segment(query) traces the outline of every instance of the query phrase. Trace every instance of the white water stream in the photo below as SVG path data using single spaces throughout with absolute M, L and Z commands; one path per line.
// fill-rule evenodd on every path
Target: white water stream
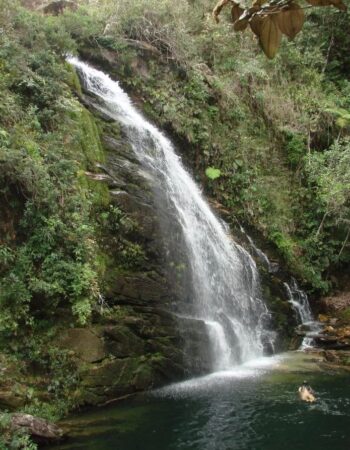
M 314 341 L 313 337 L 321 331 L 322 327 L 320 323 L 314 319 L 306 292 L 301 289 L 293 277 L 290 283 L 284 283 L 289 303 L 290 303 L 296 315 L 297 321 L 305 330 L 305 336 L 302 341 L 300 348 L 300 351 L 314 347 Z M 267 256 L 262 250 L 258 248 L 253 240 L 246 232 L 244 228 L 240 225 L 240 230 L 246 237 L 252 249 L 256 255 L 262 262 L 270 273 L 275 273 L 275 268 Z
M 269 273 L 274 273 L 275 269 L 273 265 L 270 261 L 267 255 L 259 248 L 256 245 L 252 238 L 248 234 L 242 226 L 240 226 L 240 229 L 243 235 L 245 236 L 249 243 L 252 249 L 255 254 L 262 262 L 266 267 L 267 268 Z
M 318 333 L 322 328 L 319 322 L 314 319 L 310 306 L 307 294 L 302 290 L 299 287 L 295 279 L 292 279 L 290 284 L 284 283 L 287 293 L 289 301 L 293 308 L 297 316 L 298 322 L 302 325 L 308 330 L 303 340 L 301 345 L 300 350 L 304 350 L 308 348 L 312 348 L 314 346 L 314 342 L 312 336 Z
M 253 259 L 245 250 L 230 239 L 223 225 L 217 218 L 208 205 L 199 188 L 185 169 L 170 140 L 136 110 L 127 94 L 120 88 L 119 84 L 102 72 L 97 70 L 75 58 L 69 58 L 69 62 L 75 66 L 83 80 L 87 91 L 99 99 L 99 108 L 122 125 L 136 156 L 147 173 L 155 182 L 158 197 L 162 196 L 166 209 L 177 222 L 181 231 L 181 242 L 190 265 L 191 295 L 190 316 L 205 321 L 211 345 L 212 370 L 225 370 L 242 363 L 262 356 L 264 344 L 270 343 L 274 335 L 264 327 L 270 316 L 261 297 L 258 273 Z

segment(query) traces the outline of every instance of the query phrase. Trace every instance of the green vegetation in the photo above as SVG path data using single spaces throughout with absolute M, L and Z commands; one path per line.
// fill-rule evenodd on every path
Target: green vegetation
M 56 346 L 55 340 L 61 329 L 89 324 L 102 310 L 99 301 L 112 276 L 142 269 L 147 263 L 147 254 L 135 238 L 136 224 L 115 205 L 110 204 L 108 187 L 88 176 L 96 171 L 96 163 L 105 161 L 105 152 L 99 135 L 108 125 L 94 117 L 78 100 L 82 88 L 75 73 L 65 61 L 65 54 L 81 52 L 97 53 L 102 48 L 118 53 L 118 66 L 114 73 L 141 98 L 146 114 L 175 136 L 184 157 L 211 196 L 217 200 L 230 212 L 233 224 L 237 220 L 254 228 L 282 259 L 294 274 L 317 293 L 331 290 L 331 280 L 346 269 L 350 261 L 349 239 L 350 219 L 350 67 L 348 26 L 350 15 L 331 9 L 309 12 L 303 30 L 293 42 L 284 41 L 274 61 L 267 60 L 258 49 L 252 34 L 232 35 L 230 19 L 224 10 L 219 26 L 211 20 L 212 1 L 102 0 L 55 17 L 28 11 L 15 2 L 0 1 L 0 342 L 11 363 L 18 366 L 18 378 L 34 375 L 40 381 L 28 389 L 26 411 L 56 420 L 77 404 L 74 394 L 80 381 L 71 355 Z M 116 320 L 127 312 L 112 307 L 105 312 Z M 140 376 L 141 383 L 150 368 L 145 366 Z M 9 448 L 32 448 L 20 442 Z
M 14 450 L 18 450 L 22 449 L 29 450 L 37 450 L 37 445 L 33 443 L 28 435 L 24 432 L 20 430 L 16 432 L 10 431 L 10 426 L 9 428 L 11 418 L 9 414 L 3 412 L 0 416 L 0 430 L 1 434 L 0 439 L 0 450 L 5 450 L 9 449 Z
M 209 179 L 214 180 L 220 177 L 221 173 L 222 172 L 218 169 L 212 167 L 208 167 L 205 172 L 206 175 Z
M 109 204 L 109 191 L 107 185 L 86 176 L 97 171 L 96 164 L 104 162 L 105 154 L 100 139 L 99 122 L 81 104 L 76 96 L 82 93 L 79 80 L 69 64 L 65 63 L 65 54 L 76 51 L 79 38 L 85 38 L 79 27 L 89 33 L 95 29 L 89 16 L 82 12 L 77 22 L 71 14 L 62 18 L 44 17 L 21 8 L 17 3 L 0 0 L 0 205 L 0 339 L 3 354 L 8 354 L 4 367 L 17 362 L 20 372 L 16 376 L 18 380 L 36 374 L 32 384 L 26 393 L 25 411 L 54 420 L 66 414 L 77 403 L 74 394 L 78 381 L 76 366 L 69 353 L 58 347 L 57 337 L 63 327 L 83 326 L 91 322 L 93 314 L 100 314 L 101 286 L 104 282 L 104 274 L 107 264 L 125 270 L 137 267 L 144 262 L 145 256 L 137 243 L 129 241 L 125 235 L 134 231 L 136 225 L 116 207 Z M 111 256 L 103 248 L 107 233 L 116 233 L 115 242 L 110 242 Z M 12 443 L 9 448 L 21 448 L 23 437 L 18 437 L 18 444 Z M 62 24 L 61 19 L 68 22 L 69 33 Z M 75 42 L 71 37 L 74 33 L 79 33 Z
M 94 170 L 94 164 L 103 158 L 96 126 L 90 114 L 80 104 L 71 92 L 71 88 L 78 87 L 71 69 L 64 61 L 63 54 L 74 47 L 71 38 L 52 21 L 47 21 L 3 0 L 0 5 L 0 88 L 1 105 L 0 124 L 0 198 L 1 206 L 0 229 L 0 337 L 4 353 L 11 353 L 14 360 L 28 362 L 22 369 L 21 377 L 28 377 L 31 370 L 35 371 L 42 388 L 37 387 L 35 382 L 27 391 L 26 411 L 39 414 L 50 419 L 57 419 L 74 406 L 74 398 L 70 395 L 76 384 L 76 372 L 68 355 L 55 346 L 54 336 L 63 323 L 84 324 L 89 320 L 99 295 L 99 273 L 95 226 L 93 215 L 97 200 L 81 174 L 86 170 Z M 25 436 L 19 434 L 7 439 L 5 433 L 3 438 L 10 448 L 33 448 Z M 43 401 L 41 389 L 50 393 L 49 402 Z
M 147 61 L 147 68 L 142 71 L 125 72 L 132 50 L 121 52 L 119 76 L 144 99 L 145 111 L 164 128 L 169 129 L 185 144 L 187 161 L 196 168 L 196 174 L 207 174 L 199 179 L 208 186 L 208 193 L 214 196 L 241 221 L 254 226 L 275 248 L 296 275 L 316 291 L 327 292 L 331 287 L 330 278 L 346 268 L 350 257 L 348 241 L 349 217 L 349 129 L 348 119 L 349 103 L 348 56 L 347 51 L 348 37 L 344 31 L 349 25 L 349 13 L 329 8 L 308 11 L 303 30 L 293 42 L 283 42 L 275 61 L 269 62 L 258 50 L 253 36 L 248 33 L 232 35 L 229 12 L 223 11 L 221 23 L 217 26 L 209 16 L 213 2 L 203 0 L 194 4 L 185 0 L 174 3 L 169 1 L 153 2 L 139 0 L 131 3 L 104 0 L 98 17 L 106 23 L 107 34 L 100 44 L 113 49 L 126 39 L 149 44 L 154 50 L 142 54 Z M 215 180 L 206 181 L 211 166 L 220 171 L 220 177 Z

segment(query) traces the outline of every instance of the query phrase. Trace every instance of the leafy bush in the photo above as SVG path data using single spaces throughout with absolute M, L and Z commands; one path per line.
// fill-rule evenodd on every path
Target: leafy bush
M 0 97 L 7 100 L 1 105 L 2 111 L 0 122 L 0 199 L 6 213 L 0 224 L 7 233 L 5 240 L 0 243 L 0 331 L 8 333 L 26 331 L 22 327 L 32 326 L 38 314 L 51 316 L 57 307 L 70 307 L 79 324 L 85 324 L 90 318 L 93 304 L 99 296 L 98 278 L 95 257 L 97 247 L 93 214 L 94 203 L 96 199 L 88 184 L 81 182 L 80 172 L 90 168 L 103 157 L 96 126 L 88 113 L 73 97 L 70 92 L 71 73 L 61 56 L 73 49 L 75 45 L 65 28 L 60 27 L 60 19 L 51 17 L 44 20 L 39 16 L 15 6 L 1 10 L 0 23 L 6 23 L 7 33 L 1 33 Z M 12 217 L 16 217 L 16 223 L 12 223 Z

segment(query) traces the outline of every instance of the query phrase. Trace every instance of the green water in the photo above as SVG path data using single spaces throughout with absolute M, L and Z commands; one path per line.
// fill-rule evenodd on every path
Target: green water
M 235 373 L 224 373 L 184 383 L 113 406 L 92 411 L 76 417 L 69 421 L 70 432 L 73 437 L 64 444 L 54 448 L 61 450 L 86 449 L 110 450 L 114 449 L 127 450 L 271 450 L 345 450 L 350 448 L 350 389 L 349 376 L 320 371 L 309 359 L 305 365 L 303 357 L 298 354 L 297 359 L 281 363 L 273 369 L 247 367 Z M 297 395 L 297 387 L 306 377 L 317 393 L 318 401 L 314 404 L 307 404 L 300 401 Z

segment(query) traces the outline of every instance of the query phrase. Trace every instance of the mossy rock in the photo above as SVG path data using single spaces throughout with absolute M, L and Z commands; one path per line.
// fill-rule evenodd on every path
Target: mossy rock
M 134 334 L 129 328 L 121 325 L 111 326 L 105 327 L 104 333 L 108 341 L 106 345 L 108 352 L 117 357 L 122 357 L 140 355 L 144 354 L 145 348 L 145 342 Z
M 92 363 L 103 360 L 107 355 L 103 340 L 100 338 L 89 329 L 85 328 L 72 328 L 64 331 L 59 340 L 59 345 L 63 348 L 70 350 L 81 360 L 88 363 Z

